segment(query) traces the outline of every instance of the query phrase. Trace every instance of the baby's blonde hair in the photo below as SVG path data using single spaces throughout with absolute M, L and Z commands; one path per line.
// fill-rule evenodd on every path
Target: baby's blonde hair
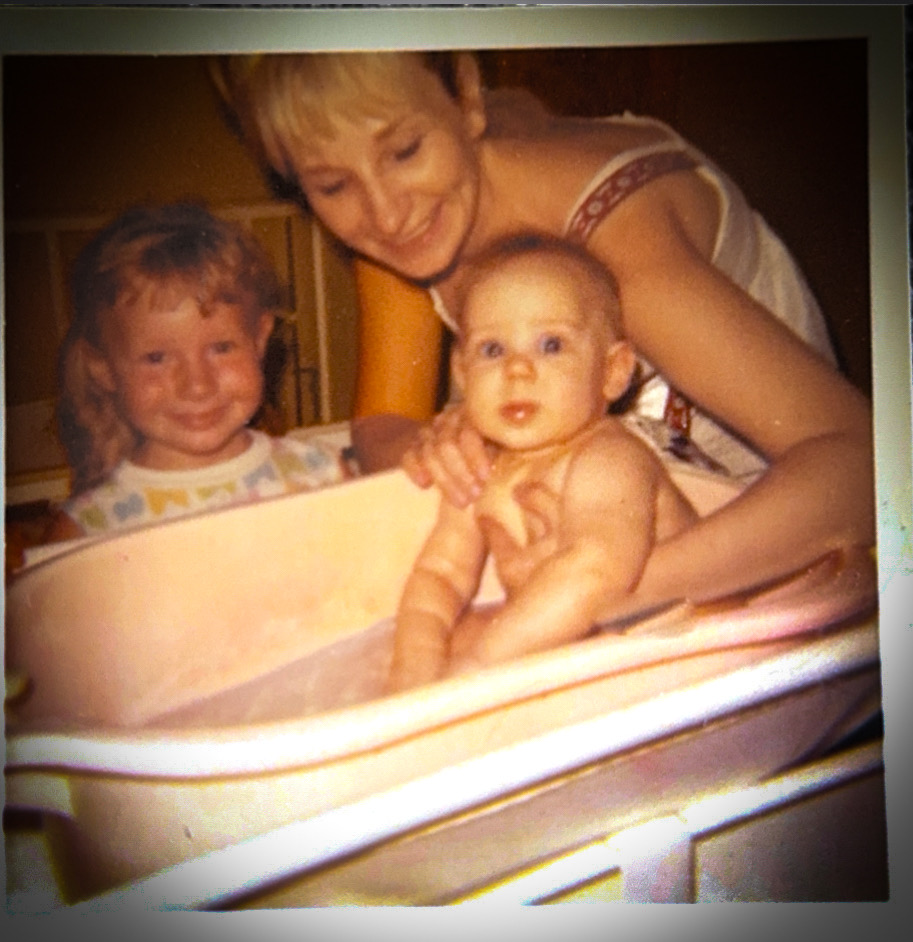
M 457 63 L 459 52 L 353 52 L 270 54 L 213 57 L 209 64 L 211 78 L 228 112 L 227 117 L 264 164 L 270 167 L 288 182 L 297 183 L 294 156 L 313 136 L 332 137 L 340 125 L 372 114 L 395 99 L 404 79 L 401 67 L 410 60 L 418 60 L 432 75 L 437 77 L 451 96 L 458 98 Z
M 104 353 L 103 324 L 112 311 L 128 315 L 131 310 L 174 306 L 189 295 L 199 303 L 203 317 L 214 302 L 237 304 L 244 310 L 248 327 L 253 331 L 262 314 L 275 311 L 279 303 L 279 286 L 268 258 L 258 242 L 239 226 L 216 217 L 199 204 L 181 203 L 157 207 L 137 207 L 124 213 L 102 231 L 81 251 L 72 274 L 72 321 L 61 348 L 58 370 L 60 395 L 57 410 L 58 433 L 72 471 L 74 494 L 99 484 L 139 444 L 136 434 L 120 414 L 114 395 L 96 383 L 88 366 L 93 352 Z
M 531 259 L 546 265 L 551 262 L 570 270 L 575 274 L 575 283 L 586 303 L 587 309 L 602 320 L 614 339 L 623 339 L 623 327 L 619 293 L 616 280 L 608 268 L 582 246 L 545 234 L 532 232 L 509 236 L 491 246 L 470 263 L 464 275 L 463 290 L 458 312 L 458 323 L 462 322 L 467 301 L 474 286 L 490 273 L 497 272 L 515 261 Z

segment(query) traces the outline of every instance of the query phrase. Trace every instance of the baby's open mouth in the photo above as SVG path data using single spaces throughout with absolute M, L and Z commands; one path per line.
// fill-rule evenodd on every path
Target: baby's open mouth
M 506 403 L 499 409 L 501 417 L 512 424 L 521 425 L 528 421 L 535 415 L 539 408 L 537 403 L 530 401 L 518 401 Z

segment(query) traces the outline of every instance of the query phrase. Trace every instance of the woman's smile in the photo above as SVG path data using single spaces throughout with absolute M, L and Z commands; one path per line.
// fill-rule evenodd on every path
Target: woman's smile
M 398 241 L 397 246 L 400 250 L 408 252 L 419 252 L 426 248 L 428 244 L 434 242 L 436 234 L 442 215 L 442 206 L 438 203 L 417 225 L 412 227 L 410 231 Z
M 453 192 L 444 194 L 411 194 L 409 198 L 420 204 L 399 226 L 386 228 L 377 222 L 373 213 L 367 212 L 362 216 L 359 235 L 350 234 L 350 241 L 357 250 L 408 277 L 423 280 L 434 278 L 448 268 L 464 239 L 471 215 L 467 207 L 472 201 L 471 193 L 461 187 Z
M 479 106 L 455 100 L 438 81 L 428 81 L 429 75 L 419 63 L 407 63 L 404 89 L 394 99 L 377 102 L 368 117 L 341 124 L 336 134 L 315 134 L 294 154 L 295 172 L 315 214 L 338 238 L 355 250 L 411 279 L 431 279 L 449 267 L 467 236 L 475 216 L 479 172 L 478 139 L 485 123 Z
M 436 248 L 442 228 L 443 206 L 439 202 L 420 219 L 417 224 L 407 226 L 387 237 L 375 237 L 380 252 L 388 253 L 407 264 L 416 260 L 420 260 L 425 253 Z

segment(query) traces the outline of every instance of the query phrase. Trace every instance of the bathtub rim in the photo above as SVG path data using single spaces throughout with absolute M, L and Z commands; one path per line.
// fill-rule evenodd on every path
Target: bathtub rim
M 280 772 L 307 767 L 379 749 L 410 736 L 420 735 L 445 721 L 431 724 L 428 711 L 422 712 L 423 724 L 417 728 L 413 719 L 421 706 L 415 695 L 407 693 L 309 717 L 242 726 L 167 730 L 149 728 L 19 732 L 7 730 L 6 775 L 35 772 L 64 777 L 73 773 L 93 773 L 161 779 L 198 779 Z M 759 644 L 759 661 L 637 703 L 575 723 L 585 741 L 610 718 L 624 731 L 599 740 L 598 753 L 603 756 L 630 743 L 673 734 L 694 725 L 846 674 L 880 667 L 877 618 L 871 617 L 858 624 L 823 632 L 816 630 L 817 637 L 786 636 Z M 562 658 L 568 664 L 586 658 L 585 641 L 577 649 L 557 652 L 565 658 L 538 656 L 511 665 L 503 673 L 516 683 L 516 674 L 542 673 Z M 441 682 L 419 691 L 425 701 L 454 702 L 460 687 L 481 686 L 491 681 L 487 673 Z M 543 739 L 567 732 L 567 726 L 533 737 Z M 497 709 L 487 704 L 462 716 Z M 725 648 L 715 648 L 690 655 L 714 654 Z M 354 729 L 361 735 L 356 740 L 343 734 Z M 545 691 L 527 690 L 527 699 Z M 525 699 L 517 694 L 510 703 Z

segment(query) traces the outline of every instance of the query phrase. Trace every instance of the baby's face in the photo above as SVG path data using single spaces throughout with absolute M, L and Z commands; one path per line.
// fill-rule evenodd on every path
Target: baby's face
M 559 269 L 549 270 L 529 260 L 487 275 L 471 288 L 463 312 L 463 330 L 455 361 L 456 374 L 463 388 L 467 411 L 476 428 L 487 438 L 512 450 L 536 449 L 565 441 L 604 415 L 614 354 L 619 345 L 612 338 L 601 311 L 588 311 L 572 278 Z

